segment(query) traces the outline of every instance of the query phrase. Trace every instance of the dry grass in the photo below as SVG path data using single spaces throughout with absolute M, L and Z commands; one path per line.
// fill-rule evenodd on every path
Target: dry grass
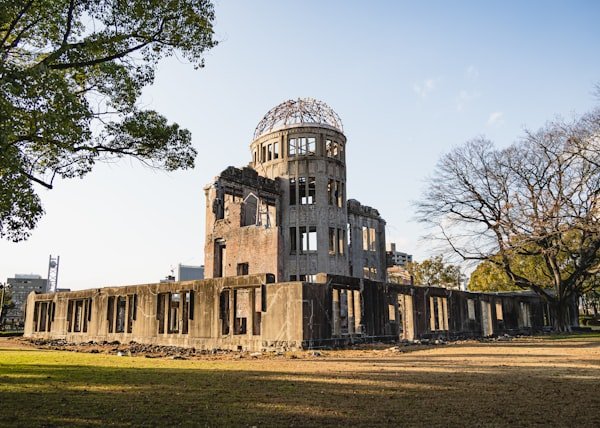
M 469 342 L 402 353 L 384 350 L 327 351 L 317 358 L 305 353 L 267 358 L 174 360 L 27 349 L 13 339 L 0 339 L 0 396 L 3 414 L 0 425 L 41 426 L 79 425 L 84 426 L 177 426 L 315 426 L 319 425 L 398 426 L 600 426 L 600 336 L 560 339 L 525 339 L 509 342 L 481 343 Z

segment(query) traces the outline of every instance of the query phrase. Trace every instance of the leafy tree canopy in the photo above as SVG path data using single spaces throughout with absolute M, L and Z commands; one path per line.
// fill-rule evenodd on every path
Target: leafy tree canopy
M 16 241 L 26 239 L 43 213 L 43 208 L 33 183 L 52 189 L 55 177 L 68 178 L 81 177 L 91 170 L 96 162 L 128 156 L 134 157 L 149 166 L 169 171 L 193 167 L 196 151 L 192 146 L 190 132 L 170 123 L 156 111 L 140 109 L 137 102 L 143 87 L 153 83 L 156 64 L 163 58 L 176 54 L 188 60 L 196 67 L 204 66 L 202 55 L 217 44 L 213 39 L 214 6 L 207 0 L 38 0 L 2 2 L 0 14 L 0 237 Z
M 442 256 L 436 256 L 420 262 L 412 262 L 407 264 L 407 269 L 414 279 L 414 283 L 418 285 L 441 286 L 448 288 L 457 288 L 462 279 L 462 275 L 459 267 L 445 262 Z
M 471 275 L 469 281 L 468 290 L 489 292 L 500 291 L 510 291 L 523 290 L 515 284 L 501 266 L 498 257 L 495 262 L 489 261 L 484 261 L 479 264 Z M 513 268 L 517 274 L 524 277 L 535 278 L 537 282 L 545 286 L 545 288 L 551 288 L 551 284 L 543 279 L 547 277 L 547 273 L 544 267 L 543 260 L 534 257 L 526 258 L 516 258 L 513 264 Z

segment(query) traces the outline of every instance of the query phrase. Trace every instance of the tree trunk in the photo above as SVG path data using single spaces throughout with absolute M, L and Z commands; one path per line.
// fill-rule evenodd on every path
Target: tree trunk
M 570 303 L 570 298 L 560 298 L 551 304 L 554 312 L 554 327 L 555 331 L 560 332 L 572 332 L 571 325 L 571 318 L 569 309 Z

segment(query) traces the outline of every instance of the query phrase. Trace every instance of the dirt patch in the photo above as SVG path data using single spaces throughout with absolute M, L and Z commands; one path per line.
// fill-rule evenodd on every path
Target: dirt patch
M 23 349 L 21 350 L 30 349 L 36 349 L 37 347 L 32 343 L 28 340 L 18 336 L 16 337 L 0 337 L 0 349 Z

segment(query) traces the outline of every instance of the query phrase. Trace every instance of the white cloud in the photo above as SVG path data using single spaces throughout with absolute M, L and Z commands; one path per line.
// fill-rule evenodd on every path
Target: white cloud
M 467 78 L 473 80 L 477 79 L 479 77 L 479 73 L 478 69 L 474 66 L 473 65 L 469 65 L 466 70 L 466 74 L 465 72 Z
M 475 91 L 473 92 L 469 92 L 465 90 L 461 90 L 458 95 L 456 99 L 456 107 L 458 111 L 463 111 L 467 104 L 478 98 L 481 94 L 480 93 Z
M 413 84 L 413 91 L 422 98 L 424 98 L 429 94 L 434 91 L 438 83 L 439 79 L 429 78 L 422 82 Z
M 487 125 L 494 126 L 500 125 L 504 122 L 503 118 L 504 116 L 503 112 L 498 111 L 490 114 L 489 119 L 488 117 Z

